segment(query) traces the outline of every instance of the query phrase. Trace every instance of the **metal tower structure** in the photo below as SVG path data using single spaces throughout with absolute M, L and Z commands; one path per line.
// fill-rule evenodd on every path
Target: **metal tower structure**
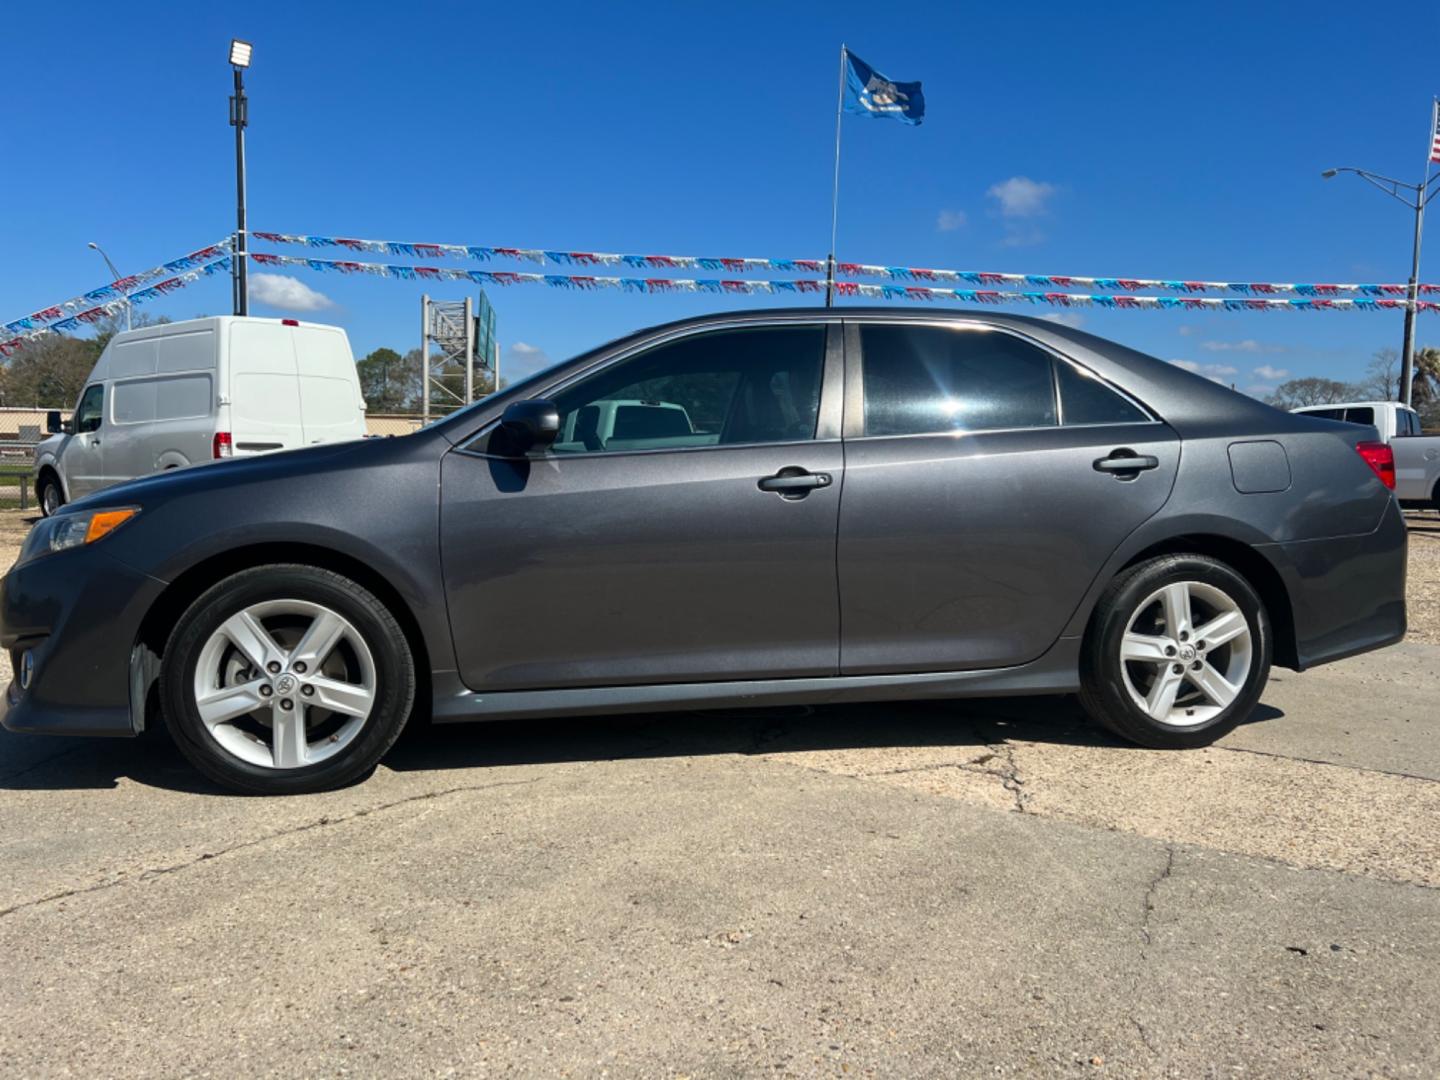
M 481 381 L 498 388 L 498 343 L 495 339 L 495 313 L 482 290 L 478 306 L 468 297 L 462 301 L 438 301 L 422 295 L 422 330 L 421 353 L 422 379 L 422 423 L 429 423 L 432 414 L 443 415 L 476 400 L 476 368 L 492 376 Z

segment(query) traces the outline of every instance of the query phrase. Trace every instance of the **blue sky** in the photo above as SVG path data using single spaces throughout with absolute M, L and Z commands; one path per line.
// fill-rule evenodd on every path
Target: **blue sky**
M 37 5 L 10 12 L 0 88 L 0 134 L 8 151 L 0 179 L 0 319 L 11 319 L 109 280 L 87 240 L 99 241 L 127 274 L 216 240 L 233 227 L 232 131 L 226 124 L 229 38 L 253 40 L 249 153 L 252 229 L 483 245 L 714 255 L 823 257 L 828 241 L 837 50 L 842 41 L 891 78 L 924 81 L 928 115 L 922 127 L 846 117 L 838 254 L 849 261 L 1056 274 L 1282 281 L 1403 281 L 1409 269 L 1410 223 L 1402 206 L 1350 176 L 1323 182 L 1322 167 L 1352 164 L 1418 181 L 1424 162 L 1431 95 L 1440 91 L 1440 5 L 1417 5 L 1394 17 L 1349 3 L 1263 4 L 1138 5 L 631 3 L 458 4 L 291 3 L 68 5 L 63 18 Z M 1355 378 L 1374 349 L 1400 343 L 1400 314 L 1210 314 L 1083 311 L 1084 328 L 1163 357 L 1200 364 L 1244 390 L 1303 373 Z M 648 323 L 765 301 L 724 296 L 587 294 L 527 286 L 491 291 L 509 372 L 518 373 Z M 299 272 L 294 277 L 320 297 L 304 316 L 345 326 L 357 351 L 416 345 L 420 284 Z M 228 311 L 228 280 L 195 285 L 150 309 L 177 318 Z M 255 314 L 289 313 L 264 298 L 294 305 L 295 284 L 269 280 L 254 295 Z M 1440 316 L 1422 316 L 1420 343 L 1440 343 Z M 432 295 L 461 298 L 463 285 L 429 285 Z M 1440 279 L 1440 232 L 1427 275 Z

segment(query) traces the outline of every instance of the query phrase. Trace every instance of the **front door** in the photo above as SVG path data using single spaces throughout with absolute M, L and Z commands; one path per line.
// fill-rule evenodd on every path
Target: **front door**
M 846 432 L 847 475 L 841 510 L 838 563 L 842 608 L 842 671 L 846 674 L 959 670 L 1017 665 L 1037 658 L 1057 639 L 1102 565 L 1129 533 L 1163 506 L 1173 485 L 1181 446 L 1175 433 L 1107 383 L 1019 335 L 984 325 L 877 323 L 850 328 L 851 389 L 863 389 L 863 408 L 850 409 Z
M 105 486 L 104 467 L 104 384 L 97 383 L 86 388 L 79 399 L 73 418 L 73 434 L 62 451 L 62 468 L 65 476 L 69 497 L 72 501 Z
M 787 323 L 693 333 L 615 360 L 546 395 L 561 411 L 561 437 L 549 450 L 518 459 L 492 451 L 487 433 L 445 457 L 442 466 L 441 543 L 449 612 L 463 681 L 483 691 L 833 675 L 838 671 L 839 629 L 835 571 L 835 542 L 843 469 L 838 410 L 842 380 L 839 325 L 827 343 L 827 325 Z

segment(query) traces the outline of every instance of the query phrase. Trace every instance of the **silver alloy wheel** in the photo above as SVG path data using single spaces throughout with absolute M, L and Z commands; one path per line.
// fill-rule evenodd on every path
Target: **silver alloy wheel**
M 58 484 L 53 481 L 49 481 L 42 485 L 41 497 L 44 516 L 51 516 L 60 508 L 60 494 Z
M 1166 726 L 1191 727 L 1214 719 L 1239 696 L 1249 676 L 1254 657 L 1250 624 L 1236 601 L 1219 587 L 1191 580 L 1167 585 L 1148 596 L 1133 613 L 1121 642 L 1119 660 L 1125 687 L 1136 706 L 1153 720 Z
M 359 631 L 339 613 L 316 603 L 293 598 L 252 604 L 226 619 L 208 639 L 197 661 L 193 687 L 195 704 L 204 726 L 224 750 L 249 764 L 276 769 L 297 769 L 330 759 L 354 741 L 367 721 L 376 699 L 376 670 L 371 651 Z

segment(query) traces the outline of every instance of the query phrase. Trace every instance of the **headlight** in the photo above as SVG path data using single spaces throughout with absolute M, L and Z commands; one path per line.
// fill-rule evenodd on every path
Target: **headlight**
M 62 551 L 96 542 L 109 534 L 139 513 L 139 507 L 126 507 L 77 513 L 65 513 L 43 519 L 31 530 L 22 548 L 17 564 L 48 554 Z

